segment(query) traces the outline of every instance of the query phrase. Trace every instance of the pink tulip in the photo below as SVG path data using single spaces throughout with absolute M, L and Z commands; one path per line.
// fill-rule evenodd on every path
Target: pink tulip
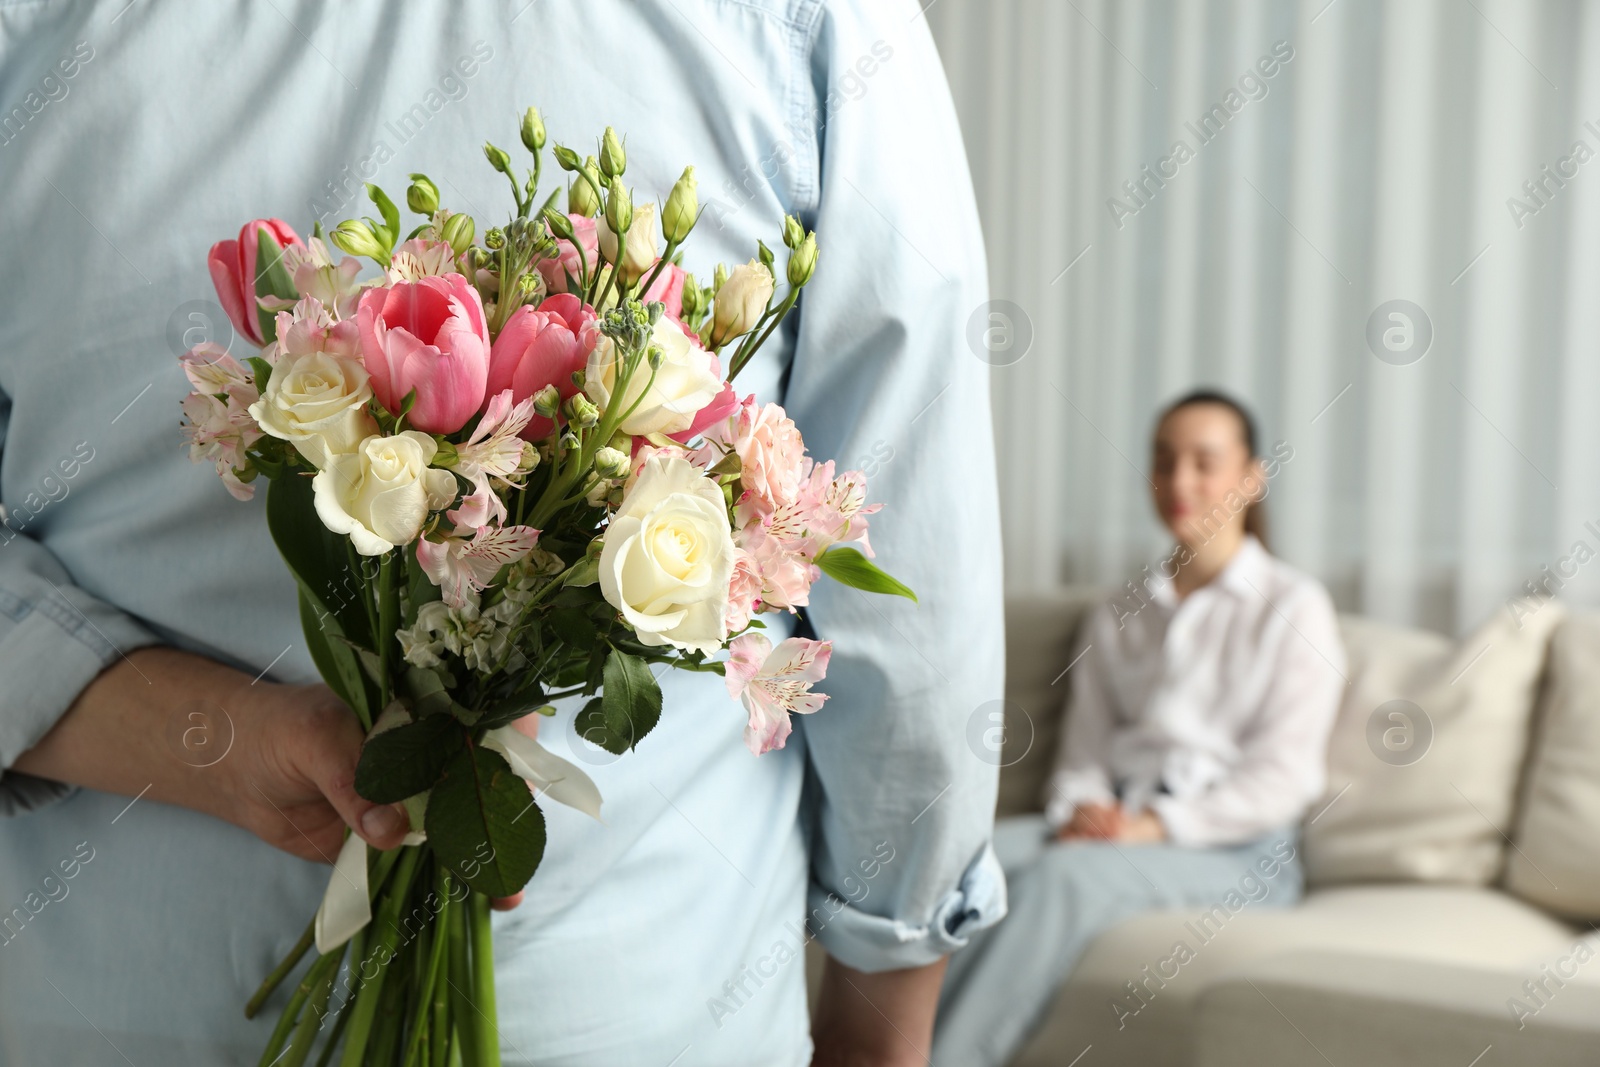
M 451 273 L 369 290 L 362 295 L 357 311 L 364 361 L 375 396 L 390 413 L 398 413 L 406 396 L 414 388 L 418 394 L 407 420 L 410 427 L 429 433 L 454 433 L 483 407 L 490 360 L 490 343 L 484 310 L 478 292 L 462 275 Z
M 292 246 L 304 248 L 300 238 L 288 224 L 278 219 L 257 219 L 244 224 L 237 240 L 223 240 L 213 246 L 208 257 L 208 265 L 220 303 L 236 329 L 257 346 L 264 344 L 256 300 L 257 258 L 260 231 L 264 228 L 279 250 Z
M 595 315 L 577 296 L 563 293 L 548 297 L 536 308 L 525 304 L 514 312 L 494 342 L 489 366 L 487 395 L 491 398 L 508 389 L 512 391 L 514 403 L 523 401 L 546 386 L 554 384 L 564 399 L 580 391 L 571 374 L 582 369 L 599 338 Z M 552 420 L 535 414 L 520 436 L 533 441 L 548 435 L 553 428 Z

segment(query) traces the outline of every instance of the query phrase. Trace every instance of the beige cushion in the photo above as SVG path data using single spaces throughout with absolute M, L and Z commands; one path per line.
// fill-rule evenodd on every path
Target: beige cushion
M 1250 963 L 1208 987 L 1197 1003 L 1197 1067 L 1278 1067 L 1283 1064 L 1404 1064 L 1409 1067 L 1593 1067 L 1600 1047 L 1600 985 L 1567 982 L 1531 1017 L 1518 1018 L 1507 1007 L 1508 997 L 1520 995 L 1520 973 L 1414 960 L 1390 961 L 1376 967 L 1372 958 L 1340 952 L 1296 952 Z
M 1286 952 L 1311 950 L 1347 952 L 1367 957 L 1375 974 L 1398 960 L 1426 960 L 1448 967 L 1473 967 L 1523 975 L 1570 949 L 1579 931 L 1502 892 L 1471 887 L 1435 885 L 1339 886 L 1312 892 L 1296 908 L 1244 910 L 1202 944 L 1188 926 L 1201 916 L 1200 908 L 1192 912 L 1153 912 L 1127 920 L 1098 937 L 1061 991 L 1047 1022 L 1012 1067 L 1061 1067 L 1093 1043 L 1093 1062 L 1102 1067 L 1191 1067 L 1196 999 L 1208 985 L 1239 967 Z M 1130 997 L 1126 983 L 1146 980 L 1142 968 L 1156 970 L 1181 938 L 1195 953 L 1136 1015 L 1120 1020 L 1111 1003 Z M 1291 1057 L 1277 1063 L 1322 1062 Z
M 1439 636 L 1350 617 L 1340 620 L 1349 660 L 1350 683 L 1329 745 L 1329 791 L 1309 812 L 1303 850 L 1311 885 L 1380 879 L 1488 884 L 1498 877 L 1511 824 L 1532 709 L 1551 633 L 1564 612 L 1553 602 L 1519 624 L 1503 611 L 1456 645 Z M 1416 706 L 1403 719 L 1389 717 L 1398 699 Z
M 1106 596 L 1103 590 L 1076 586 L 1045 594 L 1008 597 L 1006 604 L 1007 670 L 1004 745 L 997 757 L 1002 763 L 997 811 L 1000 816 L 1040 810 L 1042 793 L 1053 765 L 1071 675 L 1065 671 L 1075 655 L 1074 636 L 1083 614 Z
M 1551 642 L 1547 680 L 1526 781 L 1522 814 L 1515 838 L 1518 847 L 1507 855 L 1506 886 L 1526 899 L 1559 913 L 1591 921 L 1600 920 L 1600 614 L 1572 614 L 1556 630 Z

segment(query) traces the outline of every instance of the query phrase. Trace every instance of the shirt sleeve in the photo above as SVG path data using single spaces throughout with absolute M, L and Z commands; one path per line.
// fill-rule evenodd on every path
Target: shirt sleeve
M 834 640 L 825 707 L 800 725 L 809 758 L 807 805 L 813 846 L 809 910 L 816 934 L 833 957 L 859 970 L 878 971 L 933 963 L 1005 914 L 1004 878 L 990 847 L 997 786 L 997 757 L 980 741 L 1003 697 L 1004 648 L 998 508 L 987 365 L 966 342 L 968 326 L 988 300 L 985 255 L 960 131 L 933 41 L 914 4 L 827 4 L 820 12 L 810 69 L 820 162 L 814 226 L 821 251 L 817 273 L 802 299 L 784 404 L 815 455 L 868 474 L 868 499 L 885 505 L 871 520 L 870 541 L 880 564 L 915 590 L 920 601 L 863 593 L 825 579 L 814 585 L 805 615 L 816 636 Z
M 1117 799 L 1110 771 L 1110 748 L 1119 717 L 1107 681 L 1107 656 L 1111 648 L 1111 610 L 1103 605 L 1095 610 L 1077 655 L 1082 657 L 1071 671 L 1070 698 L 1055 767 L 1046 787 L 1045 814 L 1047 823 L 1055 830 L 1069 822 L 1076 807 L 1086 803 L 1110 804 Z
M 76 587 L 62 563 L 34 539 L 14 528 L 9 515 L 0 518 L 0 696 L 0 815 L 15 815 L 69 794 L 69 787 L 9 770 L 18 757 L 38 743 L 75 700 L 79 693 L 104 669 L 133 648 L 156 643 L 156 637 L 127 615 Z M 3 467 L 11 409 L 11 399 L 0 393 L 0 471 Z M 5 500 L 4 484 L 0 481 L 0 500 Z
M 1274 605 L 1287 621 L 1270 682 L 1256 719 L 1241 739 L 1241 757 L 1230 774 L 1196 797 L 1181 800 L 1169 795 L 1157 795 L 1150 803 L 1173 843 L 1194 847 L 1239 844 L 1297 821 L 1325 786 L 1327 743 L 1345 686 L 1345 658 L 1333 605 L 1320 585 L 1302 586 L 1290 603 Z

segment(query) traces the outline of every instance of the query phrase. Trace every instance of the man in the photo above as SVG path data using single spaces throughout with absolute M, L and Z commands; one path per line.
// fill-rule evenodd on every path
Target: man
M 179 445 L 177 352 L 208 338 L 249 353 L 210 297 L 204 253 L 251 216 L 281 216 L 302 231 L 371 212 L 361 182 L 402 192 L 408 171 L 425 170 L 482 229 L 502 220 L 505 182 L 479 158 L 483 139 L 514 145 L 521 108 L 537 103 L 554 140 L 585 150 L 608 122 L 626 134 L 635 200 L 663 196 L 685 163 L 696 165 L 704 209 L 685 266 L 707 279 L 715 262 L 744 262 L 790 211 L 817 230 L 823 258 L 790 331 L 740 375 L 739 389 L 786 404 L 816 455 L 869 471 L 874 547 L 922 600 L 894 604 L 819 582 L 804 625 L 836 642 L 823 711 L 799 724 L 787 748 L 756 760 L 741 746 L 742 715 L 713 675 L 667 675 L 663 721 L 638 750 L 616 760 L 574 736 L 571 706 L 543 724 L 542 741 L 585 766 L 607 799 L 604 826 L 552 804 L 546 857 L 521 906 L 496 919 L 501 1043 L 507 1064 L 805 1064 L 812 1054 L 799 950 L 806 922 L 831 955 L 815 1031 L 816 1063 L 924 1063 L 943 958 L 1004 912 L 1004 885 L 988 848 L 995 770 L 967 744 L 967 722 L 1001 692 L 998 538 L 985 369 L 963 336 L 986 297 L 983 252 L 957 126 L 927 29 L 914 4 L 869 0 L 539 0 L 525 5 L 417 3 L 187 5 L 151 0 L 49 5 L 0 3 L 0 196 L 0 500 L 0 788 L 8 813 L 0 834 L 0 1066 L 254 1063 L 272 1019 L 243 1020 L 240 1007 L 316 908 L 343 825 L 389 847 L 400 829 L 350 788 L 360 731 L 320 685 L 301 639 L 292 586 L 254 503 L 238 504 Z

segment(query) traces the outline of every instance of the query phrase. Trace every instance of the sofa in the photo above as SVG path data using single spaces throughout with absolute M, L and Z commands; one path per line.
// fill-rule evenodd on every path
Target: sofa
M 1297 846 L 1307 875 L 1304 899 L 1290 908 L 1267 907 L 1258 890 L 1192 913 L 1160 912 L 1135 917 L 1107 931 L 1093 944 L 1014 1067 L 1242 1067 L 1407 1065 L 1411 1067 L 1557 1067 L 1600 1064 L 1600 821 L 1600 616 L 1566 611 L 1558 602 L 1529 600 L 1506 607 L 1463 641 L 1344 616 L 1348 686 L 1330 744 L 1327 792 L 1306 814 Z M 1008 680 L 998 817 L 1039 809 L 1064 715 L 1079 621 L 1097 594 L 1077 589 L 1011 599 L 1008 605 Z

